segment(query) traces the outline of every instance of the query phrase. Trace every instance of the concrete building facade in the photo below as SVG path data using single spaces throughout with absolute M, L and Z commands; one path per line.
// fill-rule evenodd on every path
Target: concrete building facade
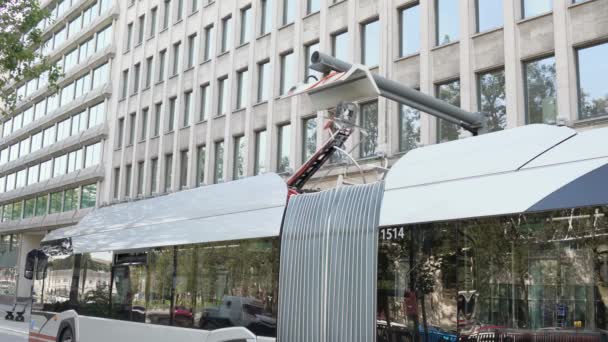
M 320 76 L 307 70 L 310 53 L 321 51 L 354 63 L 366 64 L 375 72 L 469 110 L 490 112 L 494 131 L 539 122 L 570 125 L 581 130 L 608 124 L 608 87 L 600 82 L 608 73 L 604 59 L 608 50 L 608 0 L 502 0 L 228 0 L 70 0 L 43 2 L 61 13 L 44 31 L 54 45 L 47 53 L 67 66 L 56 101 L 40 81 L 30 93 L 30 81 L 18 87 L 24 96 L 15 115 L 31 110 L 33 119 L 13 130 L 15 118 L 5 118 L 0 150 L 7 148 L 7 162 L 0 162 L 0 180 L 26 178 L 25 185 L 1 188 L 0 203 L 9 216 L 3 215 L 0 231 L 8 239 L 13 258 L 2 263 L 18 280 L 27 249 L 38 244 L 45 231 L 75 223 L 93 207 L 227 181 L 266 172 L 292 173 L 329 135 L 322 129 L 328 112 L 314 112 L 300 97 L 283 98 L 291 87 L 305 80 L 312 82 Z M 384 99 L 361 99 L 360 128 L 346 146 L 359 165 L 335 159 L 310 184 L 311 189 L 335 186 L 337 180 L 355 183 L 380 179 L 384 170 L 404 153 L 415 147 L 466 137 L 466 133 L 432 117 Z M 28 183 L 28 175 L 18 175 L 21 169 L 46 162 L 51 156 L 53 177 Z M 34 134 L 53 126 L 63 138 L 32 152 Z M 25 137 L 30 137 L 27 154 L 14 156 L 11 147 Z M 38 103 L 43 97 L 54 109 L 38 116 Z M 96 124 L 80 126 L 82 112 Z M 70 33 L 78 16 L 82 22 L 75 34 Z M 70 134 L 65 133 L 65 118 L 71 118 Z M 98 8 L 94 19 L 87 11 L 94 5 Z M 37 198 L 47 196 L 38 213 Z M 61 206 L 52 207 L 61 195 Z

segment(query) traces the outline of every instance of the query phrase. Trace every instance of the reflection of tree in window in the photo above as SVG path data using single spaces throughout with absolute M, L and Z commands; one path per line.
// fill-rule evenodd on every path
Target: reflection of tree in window
M 403 152 L 411 150 L 417 147 L 420 142 L 420 113 L 419 111 L 408 106 L 402 105 L 400 108 L 399 118 L 400 126 L 400 133 L 399 150 Z
M 460 81 L 456 80 L 448 83 L 442 84 L 437 86 L 437 97 L 442 100 L 447 102 L 455 106 L 460 107 Z M 437 141 L 440 143 L 459 139 L 464 132 L 459 126 L 441 119 L 437 119 Z
M 378 101 L 367 103 L 360 106 L 360 157 L 362 158 L 371 157 L 375 155 L 378 142 Z
M 317 140 L 317 122 L 316 117 L 304 120 L 304 150 L 303 161 L 307 160 L 314 154 L 316 150 Z
M 479 76 L 479 110 L 483 113 L 489 115 L 489 127 L 490 131 L 498 131 L 506 128 L 505 82 L 504 71 L 499 71 L 486 73 Z
M 525 66 L 526 78 L 527 119 L 529 123 L 555 123 L 557 118 L 556 89 L 556 75 L 555 60 L 553 56 L 545 59 L 527 63 Z

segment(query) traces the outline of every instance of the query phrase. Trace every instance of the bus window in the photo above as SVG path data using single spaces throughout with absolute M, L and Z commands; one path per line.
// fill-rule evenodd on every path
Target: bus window
M 177 263 L 175 305 L 175 325 L 211 330 L 227 327 L 242 326 L 261 336 L 276 336 L 276 322 L 278 286 L 278 239 L 260 239 L 259 240 L 237 241 L 182 247 L 177 250 Z
M 46 276 L 43 280 L 41 286 L 41 293 L 39 300 L 42 305 L 42 310 L 49 312 L 62 312 L 71 309 L 70 301 L 71 297 L 74 300 L 77 293 L 77 283 L 73 285 L 75 255 L 65 255 L 51 256 L 48 258 Z
M 114 275 L 112 286 L 111 313 L 111 317 L 116 319 L 139 322 L 145 322 L 146 302 L 145 294 L 146 282 L 146 265 L 125 265 L 123 266 L 116 266 L 113 271 Z
M 172 284 L 174 265 L 174 247 L 165 248 L 152 250 L 149 254 L 149 260 L 148 267 L 149 279 L 148 302 L 146 306 L 146 323 L 165 325 L 172 325 L 171 309 L 172 297 Z
M 515 339 L 524 334 L 532 339 L 536 337 L 567 342 L 580 340 L 586 336 L 591 340 L 598 340 L 608 326 L 608 208 L 580 208 L 530 214 L 522 214 L 402 227 L 388 227 L 380 229 L 378 271 L 378 342 L 395 342 L 437 340 L 476 340 L 488 338 L 499 340 Z
M 111 276 L 112 252 L 101 252 L 99 253 L 91 253 L 83 254 L 80 264 L 79 276 L 80 280 L 78 292 L 78 306 L 77 310 L 79 314 L 88 316 L 99 317 L 108 317 L 108 313 L 110 301 L 110 282 Z

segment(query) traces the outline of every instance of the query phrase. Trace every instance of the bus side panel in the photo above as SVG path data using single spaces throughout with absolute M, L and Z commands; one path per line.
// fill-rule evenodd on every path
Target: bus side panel
M 210 333 L 209 331 L 182 328 L 122 321 L 79 316 L 78 321 L 78 338 L 76 342 L 131 342 L 135 341 L 158 342 L 174 341 L 185 342 L 202 342 L 206 341 Z
M 63 328 L 62 323 L 68 323 L 75 326 L 78 322 L 77 312 L 71 310 L 59 314 L 47 312 L 33 312 L 31 317 L 30 330 L 30 336 L 38 339 L 55 341 L 59 333 L 59 329 Z M 71 327 L 77 331 L 78 327 L 76 326 Z

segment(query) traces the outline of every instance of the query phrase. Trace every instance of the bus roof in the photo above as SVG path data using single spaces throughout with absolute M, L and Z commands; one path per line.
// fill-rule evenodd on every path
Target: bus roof
M 594 205 L 608 204 L 608 127 L 578 133 L 570 128 L 544 125 L 530 125 L 475 137 L 421 148 L 411 151 L 398 161 L 388 173 L 380 219 L 380 226 L 388 226 L 441 221 Z
M 287 187 L 282 178 L 275 174 L 265 175 L 173 193 L 165 196 L 113 205 L 95 210 L 83 218 L 77 225 L 52 231 L 42 241 L 50 241 L 71 238 L 75 253 L 124 250 L 219 241 L 225 241 L 278 236 L 287 199 Z

